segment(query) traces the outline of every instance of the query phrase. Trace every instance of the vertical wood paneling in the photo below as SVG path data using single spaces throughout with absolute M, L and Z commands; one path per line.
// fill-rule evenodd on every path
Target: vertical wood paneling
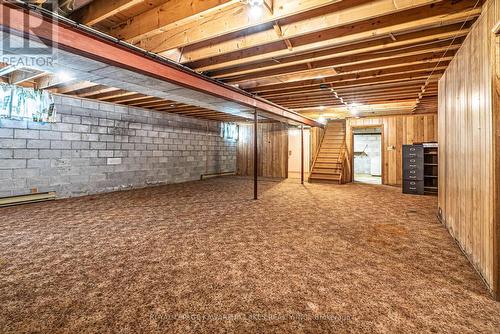
M 494 215 L 494 221 L 493 232 L 494 238 L 493 242 L 494 246 L 493 263 L 493 279 L 496 283 L 493 288 L 493 292 L 496 299 L 500 301 L 500 151 L 500 67 L 500 30 L 497 30 L 494 42 L 495 51 L 493 55 L 493 61 L 495 69 L 495 73 L 493 83 L 494 87 L 493 94 L 493 118 L 494 116 L 492 131 L 494 135 L 493 147 L 494 159 L 494 183 L 495 187 L 494 192 L 494 201 L 493 205 Z M 496 1 L 494 4 L 494 22 L 497 22 L 495 27 L 500 27 L 500 1 Z
M 347 144 L 349 155 L 352 158 L 352 127 L 380 125 L 383 129 L 382 157 L 383 163 L 382 180 L 385 185 L 402 185 L 402 146 L 406 144 L 411 144 L 421 142 L 430 142 L 437 141 L 437 124 L 437 115 L 433 114 L 426 114 L 424 115 L 407 115 L 387 116 L 360 118 L 349 118 L 346 123 L 347 138 Z
M 288 175 L 288 126 L 280 123 L 262 123 L 258 125 L 258 157 L 259 161 L 258 168 L 258 175 L 265 177 L 286 178 Z M 243 176 L 253 176 L 253 124 L 240 124 L 239 129 L 239 138 L 237 150 L 237 174 Z
M 457 240 L 473 264 L 485 279 L 492 292 L 497 291 L 498 281 L 498 234 L 495 229 L 494 173 L 495 163 L 493 122 L 498 110 L 494 113 L 492 93 L 495 92 L 495 37 L 492 29 L 499 19 L 498 9 L 500 0 L 491 0 L 484 5 L 483 12 L 442 78 L 439 83 L 439 141 L 440 145 L 439 186 L 439 206 L 442 219 L 450 232 Z

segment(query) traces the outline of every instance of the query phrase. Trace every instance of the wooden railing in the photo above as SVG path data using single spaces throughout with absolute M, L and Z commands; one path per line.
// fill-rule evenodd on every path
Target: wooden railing
M 341 150 L 341 154 L 339 156 L 339 161 L 338 161 L 341 165 L 341 174 L 340 183 L 343 184 L 351 181 L 351 161 L 348 152 L 346 140 L 344 138 L 344 142 Z
M 315 164 L 324 141 L 325 136 L 326 132 L 326 128 L 322 131 L 321 135 L 321 139 L 319 140 L 319 144 L 315 151 L 313 156 L 313 160 L 310 167 L 310 170 L 308 179 L 309 179 Z

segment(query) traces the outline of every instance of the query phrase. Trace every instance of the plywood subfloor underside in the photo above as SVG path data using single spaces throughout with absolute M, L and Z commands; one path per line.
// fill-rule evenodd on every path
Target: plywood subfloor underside
M 261 182 L 261 201 L 251 201 L 251 180 L 234 177 L 219 179 L 0 209 L 0 332 L 124 332 L 172 332 L 181 333 L 248 332 L 301 332 L 305 333 L 338 332 L 399 332 L 412 333 L 424 331 L 464 333 L 469 332 L 493 333 L 500 328 L 500 304 L 492 301 L 481 281 L 446 231 L 435 219 L 436 198 L 401 195 L 400 189 L 383 186 L 354 184 L 340 186 L 336 185 L 308 184 L 303 187 L 295 181 Z

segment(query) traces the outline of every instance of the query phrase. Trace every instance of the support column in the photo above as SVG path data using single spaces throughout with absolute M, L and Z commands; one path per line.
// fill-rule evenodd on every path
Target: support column
M 301 184 L 304 184 L 304 127 L 305 126 L 301 125 Z
M 254 116 L 254 200 L 258 200 L 258 141 L 258 114 L 257 109 L 255 109 Z

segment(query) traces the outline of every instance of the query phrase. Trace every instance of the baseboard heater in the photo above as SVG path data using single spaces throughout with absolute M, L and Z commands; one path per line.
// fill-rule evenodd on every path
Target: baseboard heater
M 46 201 L 55 200 L 56 198 L 56 192 L 48 192 L 46 193 L 40 193 L 24 195 L 0 198 L 0 207 L 4 207 L 17 205 L 33 203 Z
M 232 176 L 236 175 L 236 172 L 223 172 L 221 173 L 203 174 L 201 176 L 201 180 L 205 180 L 206 179 L 218 177 L 225 176 Z

